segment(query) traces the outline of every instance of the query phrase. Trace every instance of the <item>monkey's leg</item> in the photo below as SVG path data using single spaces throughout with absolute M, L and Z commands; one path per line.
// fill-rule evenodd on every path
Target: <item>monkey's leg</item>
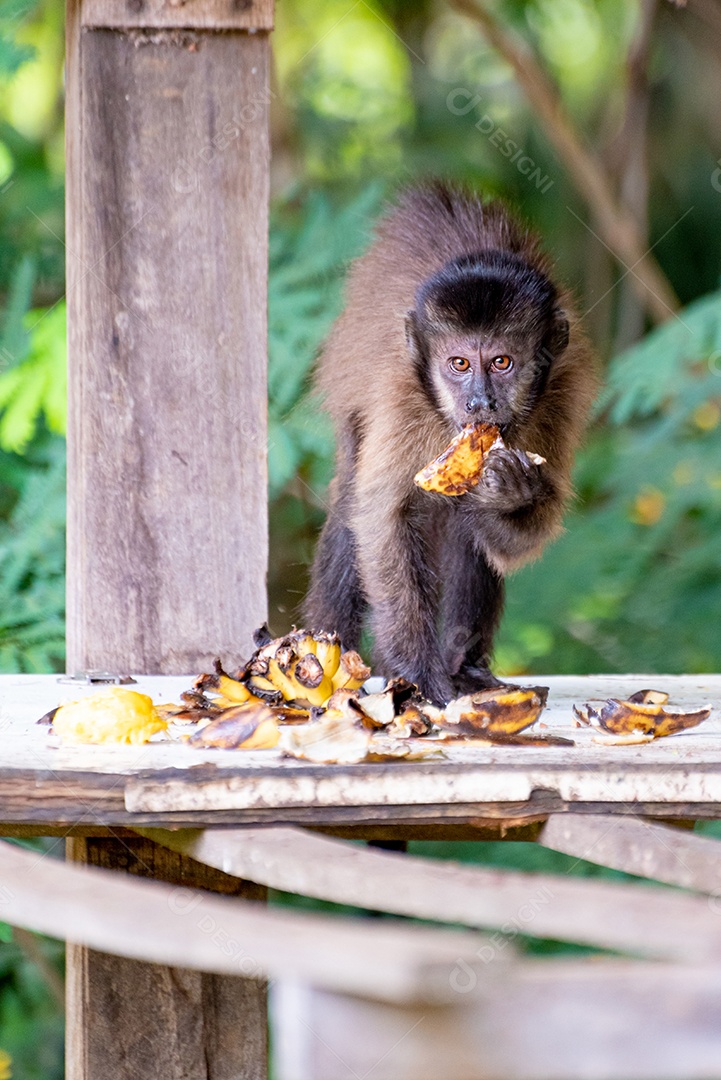
M 461 528 L 458 536 L 447 535 L 444 547 L 443 578 L 443 646 L 448 670 L 453 679 L 456 693 L 461 694 L 498 684 L 499 680 L 492 675 L 489 668 L 494 638 L 503 608 L 504 596 L 504 584 L 502 576 L 490 565 L 481 551 L 474 545 L 473 538 Z
M 304 604 L 304 619 L 309 626 L 317 630 L 323 629 L 339 633 L 344 649 L 358 649 L 367 606 L 358 575 L 356 543 L 353 533 L 340 517 L 337 507 L 333 507 L 330 511 L 318 541 L 311 576 L 311 585 Z
M 437 624 L 439 600 L 438 579 L 433 563 L 430 540 L 435 523 L 426 506 L 417 506 L 418 499 L 414 494 L 394 510 L 382 513 L 371 508 L 363 515 L 358 515 L 354 523 L 358 540 L 359 562 L 364 590 L 370 604 L 375 656 L 381 673 L 387 677 L 402 676 L 417 684 L 422 694 L 437 703 L 446 703 L 453 695 L 453 687 L 446 671 L 440 649 Z

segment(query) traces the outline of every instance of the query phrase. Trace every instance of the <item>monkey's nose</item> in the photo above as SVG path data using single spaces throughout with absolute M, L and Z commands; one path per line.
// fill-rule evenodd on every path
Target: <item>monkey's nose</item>
M 496 410 L 497 404 L 495 399 L 489 399 L 483 396 L 469 398 L 465 404 L 465 411 L 472 414 L 482 408 L 492 412 Z

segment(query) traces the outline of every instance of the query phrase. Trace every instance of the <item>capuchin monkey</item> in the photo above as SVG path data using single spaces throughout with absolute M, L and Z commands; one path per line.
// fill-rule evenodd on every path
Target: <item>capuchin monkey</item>
M 373 631 L 376 663 L 386 677 L 404 676 L 435 704 L 498 683 L 489 670 L 493 639 L 503 607 L 505 574 L 538 556 L 546 543 L 559 533 L 564 508 L 571 494 L 571 465 L 595 391 L 596 379 L 591 353 L 572 315 L 568 295 L 555 285 L 535 237 L 511 219 L 503 207 L 441 183 L 406 192 L 379 225 L 372 248 L 350 269 L 346 306 L 331 332 L 320 359 L 317 382 L 337 431 L 337 463 L 327 519 L 319 540 L 304 612 L 308 626 L 339 631 L 344 648 L 356 649 L 368 617 Z M 478 485 L 458 498 L 419 490 L 413 479 L 471 421 L 498 426 L 506 447 L 490 450 Z M 541 466 L 531 462 L 525 450 L 547 459 Z

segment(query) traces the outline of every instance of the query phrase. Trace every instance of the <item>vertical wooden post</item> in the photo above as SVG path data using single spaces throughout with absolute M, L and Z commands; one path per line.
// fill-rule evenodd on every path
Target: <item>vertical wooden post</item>
M 266 338 L 269 58 L 272 0 L 67 0 L 67 219 L 69 347 L 67 668 L 105 668 L 137 672 L 182 673 L 200 670 L 218 653 L 231 662 L 250 648 L 252 631 L 266 616 L 267 524 L 266 479 Z M 191 1080 L 258 1080 L 266 1074 L 265 990 L 255 982 L 174 971 L 71 948 L 68 961 L 68 1080 Z M 144 840 L 141 855 L 121 841 L 73 841 L 70 857 L 210 888 L 227 889 L 227 879 L 186 864 L 171 866 Z
M 188 673 L 220 653 L 230 661 L 250 648 L 252 630 L 266 615 L 267 529 L 266 452 L 266 357 L 269 50 L 268 33 L 231 30 L 220 17 L 214 30 L 153 28 L 171 18 L 208 24 L 212 11 L 224 9 L 268 23 L 267 3 L 191 0 L 181 5 L 155 0 L 71 0 L 68 33 L 68 316 L 69 320 L 68 667 L 124 667 L 139 672 Z M 149 25 L 124 29 L 130 10 Z

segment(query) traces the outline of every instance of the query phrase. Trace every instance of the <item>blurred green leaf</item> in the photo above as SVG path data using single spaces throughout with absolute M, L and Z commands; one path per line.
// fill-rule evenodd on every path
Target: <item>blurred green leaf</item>
M 66 363 L 66 312 L 64 302 L 46 311 L 33 310 L 25 315 L 22 324 L 29 341 L 25 359 L 0 375 L 0 448 L 21 453 L 31 440 L 40 420 L 44 420 L 50 431 L 64 435 L 66 424 L 67 374 Z

